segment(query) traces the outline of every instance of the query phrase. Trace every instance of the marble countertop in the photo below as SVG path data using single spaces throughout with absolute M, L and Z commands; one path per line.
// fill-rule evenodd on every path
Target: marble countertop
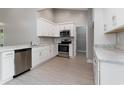
M 98 60 L 102 62 L 106 62 L 109 63 L 107 62 L 114 63 L 124 64 L 124 50 L 122 50 L 114 48 L 102 48 L 96 47 L 94 48 L 95 52 L 96 55 Z
M 4 46 L 0 47 L 0 52 L 3 52 L 16 50 L 28 48 L 35 48 L 39 47 L 48 46 L 48 44 L 42 44 L 38 45 L 31 45 L 33 46 L 29 45 L 18 45 L 8 46 Z

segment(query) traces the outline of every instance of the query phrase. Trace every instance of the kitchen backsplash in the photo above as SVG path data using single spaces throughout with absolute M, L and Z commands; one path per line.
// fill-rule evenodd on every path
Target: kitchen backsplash
M 114 45 L 110 44 L 95 44 L 95 47 L 106 48 L 116 48 L 116 45 L 112 44 Z
M 43 44 L 41 43 L 49 44 L 53 44 L 54 42 L 54 38 L 49 38 L 51 37 L 47 38 L 49 37 L 45 38 L 46 37 L 40 37 L 40 43 Z
M 124 50 L 124 45 L 119 45 L 118 43 L 118 45 L 106 44 L 98 44 L 100 45 L 95 45 L 95 47 L 104 48 L 112 48 L 117 49 Z

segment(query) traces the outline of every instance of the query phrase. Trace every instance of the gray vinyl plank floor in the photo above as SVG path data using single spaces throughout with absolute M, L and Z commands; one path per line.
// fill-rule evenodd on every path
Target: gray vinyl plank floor
M 85 54 L 79 54 L 74 58 L 70 59 L 66 58 L 56 57 L 42 64 L 28 72 L 21 75 L 6 83 L 5 85 L 92 85 L 94 84 L 93 75 L 93 68 L 92 64 L 86 62 L 86 58 Z

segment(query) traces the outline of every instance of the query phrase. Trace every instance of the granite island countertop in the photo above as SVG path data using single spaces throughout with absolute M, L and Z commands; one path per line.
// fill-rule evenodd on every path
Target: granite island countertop
M 95 47 L 94 50 L 98 60 L 101 62 L 113 63 L 120 64 L 124 64 L 124 50 L 122 50 L 115 48 L 107 48 L 99 47 Z

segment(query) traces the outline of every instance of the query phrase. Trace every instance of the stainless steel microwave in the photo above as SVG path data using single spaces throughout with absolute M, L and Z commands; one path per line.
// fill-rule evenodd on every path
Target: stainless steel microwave
M 70 37 L 70 30 L 62 30 L 64 31 L 60 31 L 60 37 Z

